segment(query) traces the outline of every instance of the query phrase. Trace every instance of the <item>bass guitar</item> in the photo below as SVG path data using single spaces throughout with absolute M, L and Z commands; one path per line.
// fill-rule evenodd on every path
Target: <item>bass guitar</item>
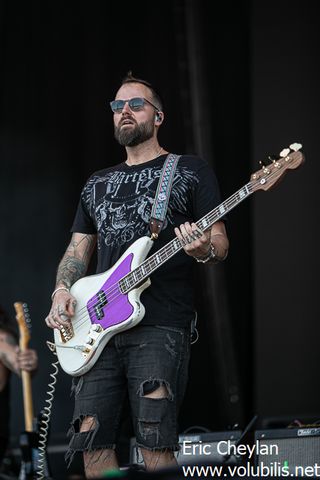
M 36 419 L 34 416 L 32 393 L 32 380 L 30 372 L 22 369 L 21 373 L 23 392 L 24 418 L 25 426 L 25 431 L 21 432 L 19 441 L 22 458 L 19 476 L 19 480 L 29 480 L 38 478 L 39 464 L 39 426 L 41 422 L 41 414 Z M 29 314 L 27 303 L 15 302 L 14 305 L 19 331 L 19 347 L 21 351 L 25 351 L 28 347 L 31 337 L 31 320 Z M 43 468 L 45 471 L 45 477 L 49 478 L 49 472 L 47 458 L 42 459 Z
M 103 273 L 82 278 L 75 282 L 70 291 L 77 301 L 75 314 L 69 327 L 54 330 L 54 343 L 47 342 L 49 348 L 57 353 L 58 359 L 63 370 L 70 375 L 77 376 L 84 374 L 93 366 L 110 338 L 119 332 L 132 328 L 142 320 L 145 310 L 140 300 L 140 295 L 150 284 L 149 276 L 162 265 L 183 248 L 179 240 L 176 237 L 155 253 L 147 258 L 149 252 L 153 244 L 151 238 L 144 236 L 133 243 L 119 259 L 112 268 Z M 302 145 L 296 143 L 281 151 L 279 158 L 275 159 L 268 165 L 263 165 L 261 169 L 251 175 L 250 181 L 196 223 L 200 230 L 205 231 L 226 214 L 253 193 L 259 190 L 268 190 L 276 184 L 288 170 L 298 168 L 304 160 L 304 156 L 300 150 Z

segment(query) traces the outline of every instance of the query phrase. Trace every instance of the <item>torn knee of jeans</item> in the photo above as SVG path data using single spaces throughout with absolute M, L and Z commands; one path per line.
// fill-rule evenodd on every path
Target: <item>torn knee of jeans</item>
M 80 415 L 79 424 L 80 424 L 78 429 L 81 433 L 84 432 L 94 431 L 97 425 L 97 416 L 95 415 L 82 415 L 81 417 Z
M 93 441 L 99 429 L 99 421 L 96 414 L 91 415 L 89 414 L 82 414 L 75 418 L 74 418 L 70 428 L 67 434 L 70 439 L 68 451 L 66 452 L 65 459 L 68 463 L 68 466 L 72 462 L 74 455 L 77 451 L 88 451 L 92 450 Z
M 72 422 L 71 426 L 67 434 L 69 436 L 76 436 L 74 435 L 83 436 L 95 433 L 99 430 L 99 421 L 96 414 L 91 415 L 81 414 L 79 416 L 74 418 Z
M 155 400 L 160 400 L 164 398 L 168 400 L 172 401 L 174 396 L 173 395 L 171 388 L 169 384 L 166 380 L 160 379 L 149 379 L 142 382 L 139 387 L 137 393 L 139 396 L 144 397 L 151 394 L 155 392 L 162 387 L 164 387 L 165 391 L 165 395 L 157 396 L 159 397 L 153 396 L 152 399 Z

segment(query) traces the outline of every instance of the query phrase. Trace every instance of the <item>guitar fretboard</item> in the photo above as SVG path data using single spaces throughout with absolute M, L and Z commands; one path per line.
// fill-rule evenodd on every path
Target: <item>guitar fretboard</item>
M 149 277 L 151 273 L 152 273 L 179 251 L 183 248 L 183 247 L 178 238 L 175 238 L 148 258 L 138 267 L 125 276 L 118 283 L 123 294 L 135 288 Z M 222 203 L 195 223 L 201 231 L 205 231 L 210 228 L 213 224 L 224 216 L 246 198 L 253 193 L 252 182 L 249 182 Z

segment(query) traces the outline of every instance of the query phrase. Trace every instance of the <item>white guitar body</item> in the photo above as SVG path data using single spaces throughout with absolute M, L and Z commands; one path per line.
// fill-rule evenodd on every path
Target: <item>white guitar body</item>
M 111 269 L 103 273 L 85 277 L 77 281 L 72 287 L 70 291 L 77 301 L 75 315 L 72 319 L 72 325 L 70 329 L 54 330 L 54 336 L 56 351 L 62 369 L 67 373 L 74 376 L 78 376 L 87 372 L 94 364 L 107 343 L 117 333 L 135 326 L 141 321 L 145 313 L 145 309 L 140 300 L 140 296 L 143 290 L 149 286 L 151 282 L 149 278 L 137 287 L 124 293 L 120 286 L 119 281 L 143 262 L 151 249 L 153 242 L 149 237 L 142 237 L 131 245 Z

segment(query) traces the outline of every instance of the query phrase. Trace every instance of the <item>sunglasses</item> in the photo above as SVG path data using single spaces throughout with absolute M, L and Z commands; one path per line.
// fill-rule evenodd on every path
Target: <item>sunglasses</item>
M 144 107 L 146 103 L 150 104 L 157 111 L 159 111 L 159 108 L 155 106 L 155 105 L 145 98 L 141 97 L 137 97 L 127 100 L 114 100 L 110 102 L 110 105 L 111 109 L 114 113 L 118 113 L 118 114 L 122 112 L 125 105 L 127 102 L 130 109 L 135 112 L 143 110 Z

